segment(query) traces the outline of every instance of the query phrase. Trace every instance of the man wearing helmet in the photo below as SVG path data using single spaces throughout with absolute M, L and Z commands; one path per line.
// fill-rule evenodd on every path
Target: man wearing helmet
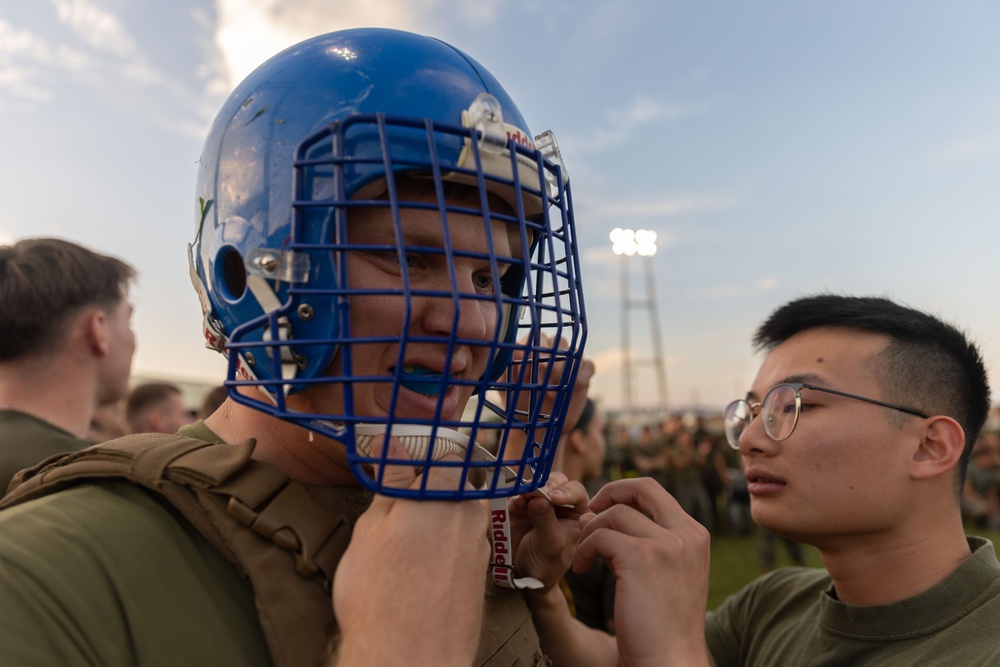
M 0 608 L 0 661 L 16 664 L 397 664 L 545 664 L 520 588 L 552 589 L 587 500 L 581 486 L 555 474 L 544 487 L 566 414 L 583 401 L 590 370 L 581 357 L 586 332 L 568 179 L 551 133 L 531 141 L 525 121 L 500 84 L 472 58 L 437 40 L 395 31 L 368 29 L 323 35 L 288 49 L 258 68 L 229 98 L 212 127 L 199 164 L 195 237 L 189 251 L 191 277 L 203 309 L 206 342 L 229 358 L 229 398 L 214 414 L 172 436 L 132 436 L 20 475 L 0 517 L 0 599 L 17 601 Z M 491 428 L 497 432 L 495 451 L 478 446 Z

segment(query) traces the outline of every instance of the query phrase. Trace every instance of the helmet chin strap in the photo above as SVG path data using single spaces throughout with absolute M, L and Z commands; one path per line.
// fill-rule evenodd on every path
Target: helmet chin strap
M 471 444 L 473 448 L 472 461 L 498 462 L 497 458 L 490 452 L 461 432 L 446 428 L 423 425 L 408 425 L 358 424 L 355 428 L 355 441 L 358 452 L 366 456 L 371 456 L 371 447 L 376 438 L 387 433 L 398 440 L 415 462 L 427 459 L 429 449 L 433 461 L 449 455 L 464 456 Z M 494 583 L 503 588 L 538 589 L 543 587 L 543 583 L 532 577 L 514 577 L 508 509 L 508 499 L 504 497 L 491 497 L 489 501 L 492 552 L 491 567 Z M 501 488 L 510 488 L 519 478 L 517 473 L 508 466 L 502 466 L 499 477 Z M 548 495 L 539 489 L 539 493 L 552 502 Z

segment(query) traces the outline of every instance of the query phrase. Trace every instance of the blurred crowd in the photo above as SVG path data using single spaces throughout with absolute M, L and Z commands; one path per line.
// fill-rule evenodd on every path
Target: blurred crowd
M 978 439 L 971 453 L 968 470 L 963 490 L 962 501 L 962 511 L 966 522 L 978 528 L 996 531 L 1000 531 L 1000 431 L 994 426 L 991 430 L 988 425 Z

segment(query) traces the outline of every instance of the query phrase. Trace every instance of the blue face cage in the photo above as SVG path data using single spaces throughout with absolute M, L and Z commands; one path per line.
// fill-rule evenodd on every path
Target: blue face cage
M 264 312 L 234 328 L 224 345 L 229 361 L 227 387 L 235 400 L 346 445 L 351 473 L 370 491 L 397 497 L 454 500 L 504 497 L 536 490 L 547 481 L 583 352 L 586 322 L 569 180 L 551 134 L 538 137 L 539 148 L 520 136 L 501 135 L 487 122 L 466 127 L 376 114 L 359 114 L 338 120 L 304 140 L 296 151 L 290 232 L 280 248 L 223 251 L 214 266 L 235 297 L 249 289 Z M 352 305 L 357 299 L 397 296 L 404 312 L 388 318 L 403 324 L 381 336 L 353 336 Z M 362 253 L 395 253 L 401 272 L 399 283 L 390 288 L 352 283 L 351 261 Z M 350 242 L 350 215 L 363 207 L 391 211 L 396 242 L 376 245 Z M 430 488 L 426 474 L 415 488 L 395 488 L 385 482 L 386 465 L 412 465 L 425 472 L 434 466 L 458 469 L 453 488 Z M 450 272 L 450 290 L 423 290 L 410 284 L 408 261 L 411 256 L 445 257 Z M 436 336 L 411 330 L 413 302 L 420 299 L 436 300 L 453 312 L 452 332 Z M 444 242 L 433 248 L 405 235 L 402 219 L 412 210 L 434 211 L 441 220 Z M 451 247 L 449 229 L 452 217 L 459 213 L 483 221 L 485 245 L 481 252 Z M 455 259 L 473 258 L 489 268 L 492 293 L 462 291 L 454 278 Z M 358 374 L 356 358 L 368 346 L 396 346 L 397 363 L 389 375 Z M 497 324 L 484 338 L 460 338 L 457 322 L 462 308 L 490 309 Z M 480 377 L 457 377 L 448 373 L 457 348 L 484 350 L 489 362 Z M 396 409 L 402 389 L 440 398 L 433 416 L 406 417 Z M 444 367 L 434 374 L 405 368 L 409 349 L 432 346 L 445 351 Z M 359 414 L 358 394 L 374 386 L 389 387 L 392 398 L 385 415 Z M 338 400 L 319 411 L 303 411 L 295 396 L 320 389 L 327 384 Z M 400 199 L 400 179 L 422 179 L 434 200 Z M 452 390 L 471 397 L 460 419 L 444 413 L 442 397 Z M 500 223 L 524 251 L 500 253 L 491 231 Z M 406 443 L 410 459 L 387 457 L 390 435 Z M 449 195 L 456 183 L 475 194 L 456 203 Z M 467 151 L 463 168 L 440 154 Z M 349 195 L 343 184 L 361 180 L 371 184 Z M 378 142 L 380 150 L 358 151 L 358 145 Z M 373 455 L 375 441 L 382 441 L 381 455 Z M 249 385 L 262 391 L 236 392 Z

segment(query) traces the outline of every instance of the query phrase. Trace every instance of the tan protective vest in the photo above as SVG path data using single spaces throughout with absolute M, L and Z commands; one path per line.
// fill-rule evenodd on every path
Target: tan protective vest
M 73 484 L 123 478 L 157 493 L 175 507 L 248 579 L 253 589 L 259 618 L 276 667 L 322 666 L 332 663 L 340 639 L 331 603 L 332 576 L 350 540 L 354 523 L 370 502 L 371 495 L 358 489 L 306 486 L 291 480 L 275 466 L 250 458 L 255 444 L 252 440 L 237 445 L 217 444 L 175 435 L 136 434 L 50 459 L 15 476 L 10 493 L 0 501 L 2 508 L 56 492 Z M 539 640 L 521 593 L 496 587 L 487 576 L 483 627 L 475 664 L 484 667 L 536 666 L 549 664 L 539 648 Z

